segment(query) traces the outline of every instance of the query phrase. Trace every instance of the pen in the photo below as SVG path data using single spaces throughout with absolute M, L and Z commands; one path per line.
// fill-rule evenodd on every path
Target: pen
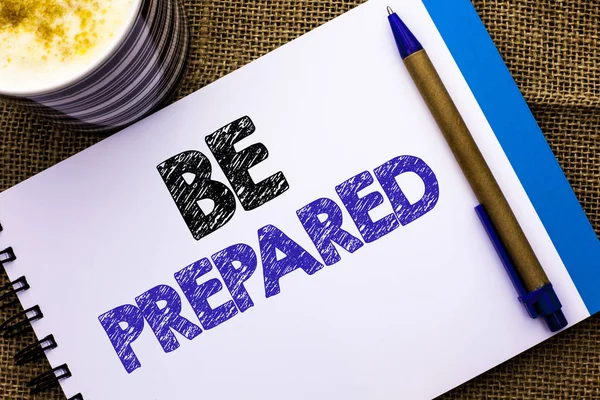
M 532 318 L 542 316 L 552 333 L 566 327 L 567 322 L 562 310 L 562 306 L 549 280 L 485 160 L 431 61 L 421 44 L 395 12 L 388 6 L 388 17 L 400 54 L 407 69 L 439 127 L 469 184 L 481 205 L 476 210 L 518 293 L 520 301 L 524 304 Z

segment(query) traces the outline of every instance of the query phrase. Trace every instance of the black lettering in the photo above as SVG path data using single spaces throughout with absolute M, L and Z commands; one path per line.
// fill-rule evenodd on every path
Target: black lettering
M 258 183 L 253 182 L 248 170 L 268 158 L 268 150 L 263 144 L 259 143 L 254 144 L 237 153 L 233 146 L 238 142 L 254 133 L 255 127 L 250 117 L 244 117 L 235 121 L 206 137 L 206 142 L 233 188 L 241 204 L 247 211 L 255 209 L 282 194 L 289 189 L 289 185 L 283 173 L 279 172 Z
M 197 151 L 188 151 L 173 157 L 161 164 L 157 168 L 170 193 L 194 238 L 198 240 L 214 232 L 225 225 L 234 215 L 236 207 L 235 197 L 229 188 L 221 182 L 211 180 L 212 169 L 210 162 L 205 155 Z M 199 203 L 208 200 L 212 203 L 212 211 L 203 210 Z

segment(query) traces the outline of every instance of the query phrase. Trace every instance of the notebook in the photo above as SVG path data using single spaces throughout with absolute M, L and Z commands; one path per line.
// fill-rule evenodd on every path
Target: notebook
M 7 326 L 30 321 L 40 344 L 18 354 L 20 362 L 34 356 L 41 346 L 53 369 L 32 384 L 34 391 L 59 381 L 67 398 L 90 400 L 232 398 L 267 399 L 431 399 L 552 336 L 543 323 L 528 316 L 474 210 L 478 203 L 399 57 L 386 18 L 386 5 L 392 6 L 422 41 L 493 171 L 562 302 L 570 327 L 599 310 L 600 243 L 488 34 L 468 0 L 372 0 L 98 144 L 0 194 L 1 261 L 26 312 Z M 408 167 L 392 181 L 405 196 L 404 213 L 396 213 L 378 178 L 382 169 L 392 164 Z

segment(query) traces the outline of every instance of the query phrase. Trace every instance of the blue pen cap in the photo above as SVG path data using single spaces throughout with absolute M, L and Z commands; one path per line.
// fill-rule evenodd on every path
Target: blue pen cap
M 391 13 L 388 17 L 389 22 L 395 38 L 400 55 L 404 59 L 418 51 L 423 50 L 423 48 L 421 44 L 409 29 L 396 13 Z
M 520 301 L 525 305 L 534 309 L 536 314 L 543 318 L 551 332 L 556 332 L 566 327 L 568 323 L 562 309 L 561 303 L 551 283 L 544 286 L 532 292 L 520 297 Z
M 544 316 L 547 325 L 552 332 L 557 332 L 561 330 L 567 326 L 568 322 L 562 310 L 559 310 L 550 315 Z
M 532 292 L 527 292 L 522 281 L 502 243 L 494 228 L 492 223 L 484 207 L 479 204 L 475 209 L 495 249 L 519 296 L 519 300 L 525 307 L 531 318 L 537 318 L 541 316 L 543 318 L 551 332 L 556 332 L 566 327 L 568 322 L 562 310 L 562 305 L 553 287 L 550 283 Z

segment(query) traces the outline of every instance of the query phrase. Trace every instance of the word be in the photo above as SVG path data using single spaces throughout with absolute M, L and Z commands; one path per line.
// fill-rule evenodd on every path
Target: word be
M 198 240 L 218 230 L 231 220 L 236 210 L 236 201 L 233 193 L 225 184 L 211 179 L 212 171 L 211 163 L 203 153 L 196 151 L 188 151 L 175 156 L 160 164 L 157 168 L 171 195 L 194 238 Z M 206 142 L 234 190 L 241 204 L 247 211 L 256 209 L 290 189 L 283 172 L 279 172 L 258 183 L 254 183 L 248 170 L 268 158 L 268 149 L 261 143 L 254 144 L 239 152 L 234 149 L 234 145 L 255 132 L 255 127 L 250 117 L 244 117 L 235 121 L 206 137 Z M 199 204 L 203 200 L 211 200 L 215 207 L 206 215 Z
M 99 320 L 126 371 L 131 373 L 142 366 L 131 345 L 141 336 L 147 323 L 166 353 L 176 350 L 180 345 L 173 331 L 192 341 L 205 330 L 210 330 L 253 307 L 254 303 L 245 285 L 259 266 L 259 255 L 263 272 L 265 297 L 269 298 L 279 294 L 281 278 L 301 268 L 308 276 L 342 260 L 335 244 L 351 254 L 402 226 L 406 226 L 431 211 L 439 200 L 439 186 L 435 174 L 423 160 L 412 156 L 400 156 L 389 161 L 373 171 L 395 212 L 374 222 L 368 212 L 384 203 L 384 194 L 375 191 L 362 197 L 358 193 L 373 184 L 373 175 L 367 171 L 355 176 L 336 187 L 336 191 L 345 209 L 358 229 L 361 238 L 355 236 L 343 228 L 343 210 L 335 201 L 326 197 L 316 200 L 296 211 L 300 223 L 311 240 L 321 259 L 318 259 L 278 228 L 272 225 L 266 225 L 257 230 L 259 252 L 247 244 L 240 243 L 229 246 L 211 256 L 211 260 L 204 258 L 175 273 L 174 277 L 181 292 L 194 311 L 198 321 L 194 323 L 181 315 L 182 297 L 176 289 L 167 285 L 159 285 L 135 298 L 136 305 L 128 304 L 116 308 L 100 316 Z M 418 175 L 424 183 L 425 191 L 421 199 L 415 203 L 410 202 L 396 180 L 399 175 L 410 172 Z M 230 300 L 214 308 L 209 303 L 209 298 L 222 290 L 225 285 L 230 295 Z M 214 278 L 202 281 L 202 277 L 212 270 L 214 263 L 222 279 Z M 278 251 L 284 254 L 283 258 L 277 256 Z

